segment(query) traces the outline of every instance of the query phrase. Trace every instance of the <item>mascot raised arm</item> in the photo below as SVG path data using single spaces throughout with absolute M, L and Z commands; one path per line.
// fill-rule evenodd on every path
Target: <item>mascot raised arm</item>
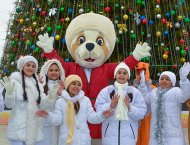
M 109 85 L 109 81 L 114 79 L 114 70 L 118 63 L 105 63 L 112 53 L 114 49 L 115 45 L 116 37 L 114 26 L 111 20 L 103 15 L 92 13 L 86 13 L 78 16 L 72 20 L 68 27 L 66 31 L 66 36 L 65 36 L 67 48 L 75 61 L 76 62 L 65 62 L 64 58 L 60 58 L 56 51 L 53 47 L 54 37 L 48 37 L 48 34 L 40 35 L 38 36 L 39 40 L 36 44 L 44 50 L 44 55 L 47 59 L 51 59 L 55 58 L 59 60 L 64 68 L 66 75 L 67 76 L 71 74 L 76 74 L 80 76 L 83 84 L 82 89 L 85 93 L 86 96 L 90 98 L 93 105 L 94 105 L 97 96 L 101 89 Z M 150 48 L 147 43 L 142 44 L 137 44 L 135 49 L 132 55 L 123 60 L 131 69 L 135 67 L 138 63 L 138 61 L 144 57 L 150 56 L 149 52 Z M 90 125 L 90 132 L 92 138 L 101 138 L 101 125 Z

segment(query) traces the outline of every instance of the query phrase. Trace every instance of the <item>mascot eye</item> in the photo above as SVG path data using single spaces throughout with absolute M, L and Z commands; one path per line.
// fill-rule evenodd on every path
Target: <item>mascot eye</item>
M 81 44 L 85 42 L 85 37 L 84 36 L 80 36 L 78 40 L 78 44 Z
M 97 41 L 96 41 L 98 45 L 102 46 L 104 42 L 104 40 L 103 39 L 99 37 L 98 39 L 97 37 Z

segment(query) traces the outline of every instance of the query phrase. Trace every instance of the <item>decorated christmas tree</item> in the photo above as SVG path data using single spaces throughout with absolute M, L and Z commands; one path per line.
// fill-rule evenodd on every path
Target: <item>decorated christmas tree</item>
M 150 71 L 152 79 L 156 79 L 163 70 L 171 70 L 177 73 L 180 67 L 185 61 L 189 61 L 190 57 L 190 50 L 189 52 L 190 44 L 189 38 L 190 24 L 190 2 L 186 0 L 110 0 L 18 0 L 15 4 L 15 11 L 10 20 L 9 23 L 6 40 L 4 47 L 4 53 L 1 62 L 0 73 L 4 76 L 9 75 L 16 70 L 16 63 L 18 58 L 23 55 L 34 55 L 38 60 L 41 65 L 46 59 L 42 56 L 43 50 L 37 46 L 36 43 L 40 34 L 47 33 L 55 38 L 54 47 L 62 58 L 66 61 L 73 61 L 72 57 L 70 56 L 65 43 L 65 32 L 71 20 L 82 13 L 92 12 L 107 16 L 112 20 L 115 26 L 115 30 L 117 35 L 117 39 L 114 52 L 108 61 L 111 62 L 119 62 L 132 53 L 137 43 L 148 42 L 151 47 L 151 57 L 142 59 L 141 61 L 150 62 Z

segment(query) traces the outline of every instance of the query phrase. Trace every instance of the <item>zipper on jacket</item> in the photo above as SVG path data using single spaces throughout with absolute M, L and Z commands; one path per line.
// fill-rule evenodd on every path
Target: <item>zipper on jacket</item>
M 130 125 L 134 138 L 135 140 L 135 136 L 134 131 L 131 124 Z
M 120 145 L 120 131 L 121 121 L 119 121 L 118 132 L 118 145 Z
M 109 122 L 108 124 L 105 131 L 104 136 L 105 137 L 109 126 Z

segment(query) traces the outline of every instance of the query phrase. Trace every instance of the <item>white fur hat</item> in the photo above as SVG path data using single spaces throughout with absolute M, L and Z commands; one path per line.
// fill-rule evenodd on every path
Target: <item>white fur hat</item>
M 161 78 L 163 75 L 164 75 L 168 76 L 170 79 L 174 88 L 175 84 L 176 84 L 176 76 L 173 72 L 169 71 L 165 71 L 160 75 L 159 82 Z
M 70 51 L 72 40 L 76 37 L 78 33 L 83 31 L 86 30 L 95 30 L 101 32 L 107 39 L 109 43 L 111 50 L 115 50 L 114 49 L 116 38 L 116 36 L 114 26 L 111 20 L 108 18 L 102 15 L 94 13 L 84 13 L 86 14 L 82 14 L 73 19 L 69 25 L 66 31 L 66 41 L 67 47 Z
M 130 78 L 130 68 L 123 62 L 122 62 L 118 64 L 114 71 L 114 79 L 116 76 L 116 74 L 119 69 L 124 68 L 126 70 L 127 70 L 129 78 Z
M 44 86 L 46 83 L 46 77 L 48 70 L 51 65 L 55 63 L 55 65 L 56 63 L 59 68 L 60 72 L 60 79 L 63 80 L 65 79 L 65 72 L 59 60 L 55 59 L 51 59 L 51 60 L 46 61 L 42 67 L 40 71 L 40 76 L 42 76 L 42 81 Z
M 38 66 L 38 61 L 36 60 L 37 59 L 32 56 L 28 55 L 25 56 L 23 56 L 18 59 L 17 64 L 17 70 L 18 68 L 21 72 L 22 71 L 25 64 L 32 61 L 33 62 L 35 63 L 36 67 L 35 73 L 36 72 L 37 74 Z

